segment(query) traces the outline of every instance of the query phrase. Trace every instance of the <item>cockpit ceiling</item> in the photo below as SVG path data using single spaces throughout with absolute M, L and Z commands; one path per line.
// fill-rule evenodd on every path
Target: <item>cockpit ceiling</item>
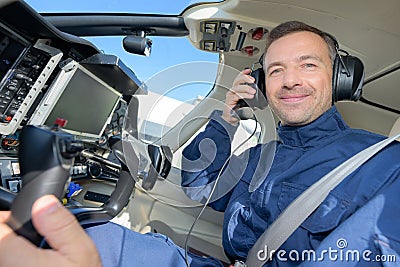
M 299 20 L 316 26 L 334 35 L 338 40 L 342 48 L 362 59 L 366 65 L 366 76 L 370 77 L 383 69 L 398 63 L 400 59 L 400 27 L 400 17 L 397 12 L 400 8 L 400 1 L 391 0 L 389 4 L 382 4 L 378 1 L 362 0 L 350 1 L 341 0 L 337 1 L 326 1 L 314 0 L 304 1 L 284 0 L 280 1 L 254 0 L 226 1 L 217 5 L 220 10 L 211 15 L 210 20 L 221 19 L 229 19 L 235 21 L 243 27 L 243 31 L 247 31 L 246 27 L 254 28 L 255 25 L 271 28 L 282 22 L 289 20 Z M 232 37 L 233 45 L 236 41 Z
M 382 77 L 372 81 L 364 86 L 363 91 L 363 97 L 368 100 L 381 105 L 400 111 L 400 95 L 399 91 L 400 79 L 400 69 L 393 72 Z

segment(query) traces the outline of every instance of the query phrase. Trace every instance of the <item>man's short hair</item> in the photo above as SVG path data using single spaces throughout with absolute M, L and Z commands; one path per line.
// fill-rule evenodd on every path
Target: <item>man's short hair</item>
M 325 41 L 328 46 L 329 51 L 329 55 L 333 65 L 337 52 L 337 43 L 335 38 L 331 35 L 316 28 L 302 22 L 296 21 L 289 21 L 281 24 L 272 29 L 269 34 L 267 38 L 265 53 L 266 53 L 269 47 L 274 41 L 291 33 L 298 32 L 306 31 L 314 33 L 320 36 Z

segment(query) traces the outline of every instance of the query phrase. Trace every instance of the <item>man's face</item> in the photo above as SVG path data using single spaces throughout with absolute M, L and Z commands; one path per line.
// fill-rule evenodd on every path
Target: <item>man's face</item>
M 266 92 L 268 102 L 271 108 L 281 121 L 282 125 L 288 125 L 295 126 L 308 124 L 316 119 L 331 107 L 332 95 L 332 62 L 329 56 L 328 46 L 320 36 L 311 32 L 302 31 L 289 34 L 274 41 L 268 49 L 265 56 Z

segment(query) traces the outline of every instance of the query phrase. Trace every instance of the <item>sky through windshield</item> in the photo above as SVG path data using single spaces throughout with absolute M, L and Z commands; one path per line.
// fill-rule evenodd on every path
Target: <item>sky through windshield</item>
M 196 3 L 207 2 L 219 2 L 223 1 L 207 0 L 155 0 L 151 1 L 123 0 L 46 0 L 27 0 L 28 3 L 40 12 L 116 12 L 131 13 L 154 14 L 163 14 L 176 15 L 181 13 L 186 7 Z
M 184 63 L 199 61 L 214 62 L 218 62 L 218 54 L 214 53 L 209 53 L 199 50 L 192 46 L 187 37 L 149 37 L 153 42 L 152 51 L 150 56 L 146 57 L 127 53 L 122 47 L 122 40 L 124 36 L 108 36 L 104 37 L 94 37 L 86 38 L 97 46 L 103 53 L 116 55 L 121 58 L 124 63 L 132 69 L 141 81 L 145 81 L 160 72 L 170 67 Z M 170 14 L 180 14 L 183 9 L 196 2 L 216 2 L 218 1 L 170 0 L 155 0 L 148 4 L 149 2 L 120 0 L 48 0 L 27 0 L 26 2 L 33 7 L 36 11 L 45 13 L 60 12 L 103 12 L 136 13 L 147 14 L 151 13 Z M 187 96 L 181 91 L 175 94 L 172 91 L 170 97 L 185 101 L 188 97 L 194 93 L 203 96 L 210 90 L 211 85 L 204 86 L 206 85 L 192 85 Z

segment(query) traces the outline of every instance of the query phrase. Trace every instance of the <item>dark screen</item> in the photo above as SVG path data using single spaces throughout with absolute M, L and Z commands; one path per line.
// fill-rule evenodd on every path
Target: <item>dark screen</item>
M 3 79 L 9 69 L 11 69 L 13 65 L 18 58 L 21 54 L 25 47 L 25 46 L 19 43 L 0 32 L 0 81 Z
M 68 120 L 67 124 L 63 129 L 71 130 L 85 134 L 100 136 L 106 124 L 107 120 L 113 111 L 120 96 L 117 92 L 90 76 L 80 69 L 78 69 L 66 87 L 50 114 L 45 123 L 47 125 L 53 125 L 56 119 L 58 117 Z

